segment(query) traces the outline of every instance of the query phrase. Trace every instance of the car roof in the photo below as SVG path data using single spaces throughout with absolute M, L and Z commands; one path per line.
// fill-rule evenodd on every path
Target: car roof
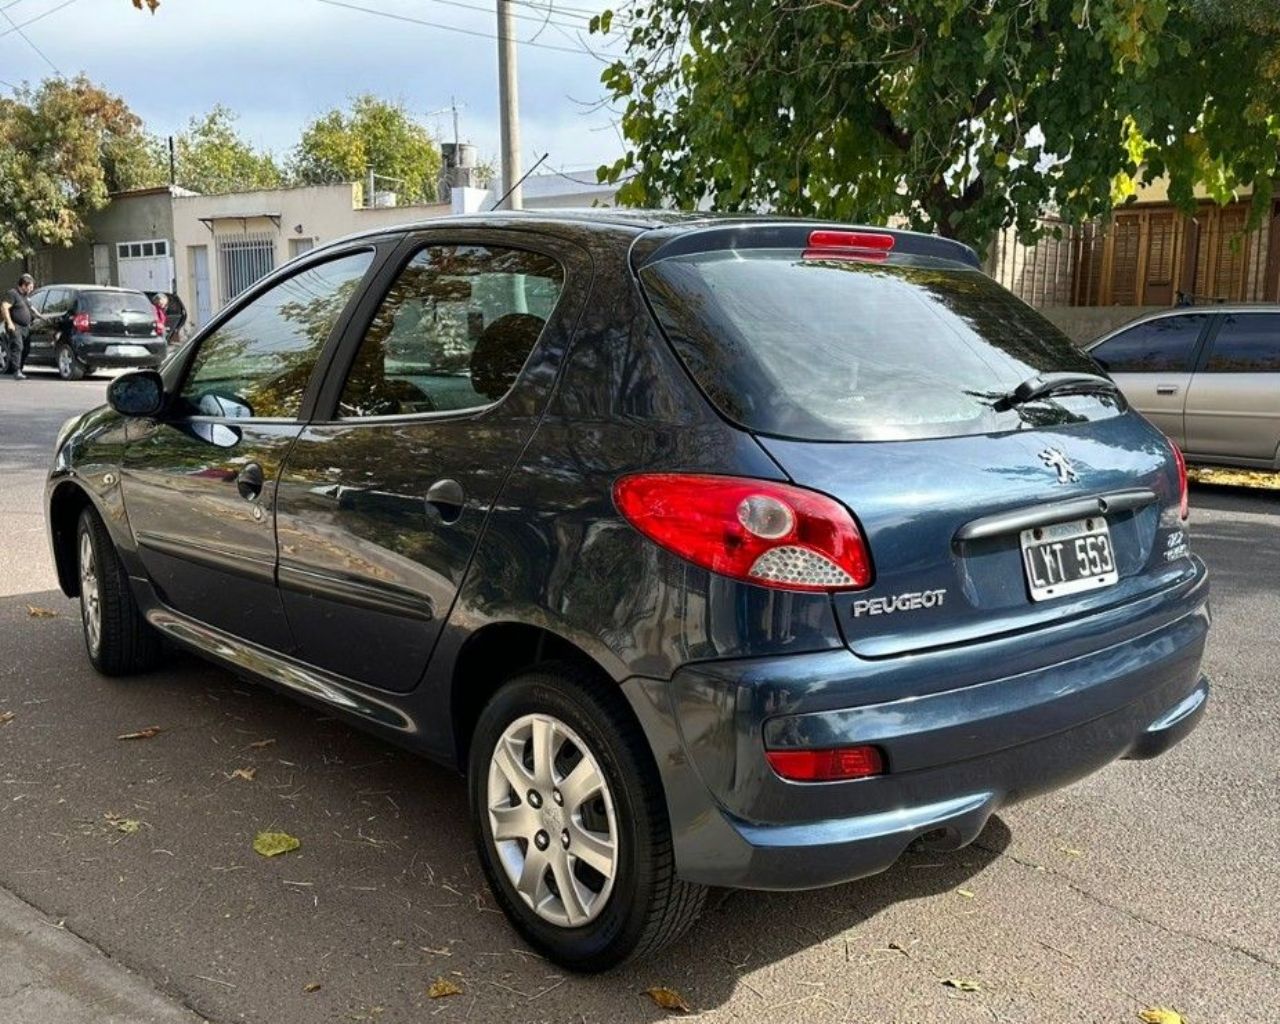
M 335 246 L 406 231 L 418 231 L 452 227 L 529 228 L 550 231 L 567 228 L 611 234 L 623 241 L 650 234 L 646 247 L 649 255 L 676 238 L 697 232 L 734 230 L 738 233 L 753 234 L 753 229 L 774 231 L 785 228 L 822 227 L 844 230 L 882 232 L 974 267 L 979 265 L 978 257 L 970 247 L 938 236 L 881 226 L 856 225 L 835 221 L 774 215 L 597 207 L 546 210 L 496 211 L 455 215 L 371 229 L 334 240 L 313 251 L 327 250 Z
M 41 291 L 56 288 L 87 292 L 121 292 L 143 294 L 141 290 L 119 286 L 108 286 L 92 284 L 56 283 L 43 285 L 37 290 Z
M 1083 346 L 1086 352 L 1126 330 L 1144 323 L 1179 315 L 1200 315 L 1254 313 L 1280 313 L 1280 303 L 1257 302 L 1259 303 L 1227 303 L 1169 307 L 1140 315 L 1115 327 Z

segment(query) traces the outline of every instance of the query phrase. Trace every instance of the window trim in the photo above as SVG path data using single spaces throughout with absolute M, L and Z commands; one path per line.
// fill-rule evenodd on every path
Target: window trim
M 274 424 L 300 424 L 309 422 L 313 412 L 317 393 L 328 371 L 333 349 L 344 336 L 350 317 L 378 276 L 389 253 L 385 238 L 375 237 L 338 248 L 315 250 L 315 258 L 296 264 L 289 263 L 275 269 L 217 312 L 184 347 L 179 357 L 167 366 L 164 377 L 166 402 L 158 417 L 170 422 L 187 423 L 196 422 Z M 297 414 L 292 417 L 226 417 L 177 413 L 175 407 L 187 382 L 193 360 L 205 343 L 228 321 L 267 292 L 287 280 L 321 265 L 363 252 L 371 253 L 371 261 L 356 291 L 340 313 L 327 339 L 321 346 Z
M 495 413 L 501 407 L 506 406 L 521 388 L 521 379 L 500 398 L 487 404 L 459 409 L 345 418 L 338 415 L 338 404 L 369 326 L 393 284 L 416 255 L 425 248 L 444 245 L 474 245 L 531 251 L 555 260 L 564 275 L 560 294 L 539 338 L 520 369 L 522 377 L 555 330 L 564 329 L 566 354 L 594 276 L 590 255 L 573 241 L 535 229 L 515 227 L 491 228 L 453 226 L 407 231 L 368 289 L 362 303 L 352 313 L 340 344 L 336 348 L 320 389 L 310 424 L 314 426 L 354 426 L 475 419 Z M 547 396 L 553 391 L 567 359 L 562 358 Z M 585 290 L 574 284 L 575 275 L 587 277 Z

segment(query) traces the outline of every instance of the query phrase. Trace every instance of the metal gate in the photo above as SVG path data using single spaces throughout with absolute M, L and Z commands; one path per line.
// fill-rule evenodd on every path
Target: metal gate
M 268 233 L 249 233 L 239 235 L 219 237 L 217 241 L 221 302 L 223 306 L 273 270 L 275 255 L 275 235 Z

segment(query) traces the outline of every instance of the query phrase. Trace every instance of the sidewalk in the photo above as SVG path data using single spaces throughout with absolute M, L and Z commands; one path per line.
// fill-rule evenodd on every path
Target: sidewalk
M 47 919 L 42 913 L 0 888 L 0 1021 L 24 1024 L 201 1024 L 201 1018 L 156 991 L 147 981 L 131 973 L 86 942 Z

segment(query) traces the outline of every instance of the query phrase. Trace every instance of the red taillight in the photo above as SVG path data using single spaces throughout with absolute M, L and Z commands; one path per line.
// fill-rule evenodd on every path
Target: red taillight
M 804 259 L 852 259 L 877 261 L 885 259 L 894 247 L 895 237 L 889 234 L 874 232 L 819 229 L 811 232 L 803 255 Z
M 873 746 L 856 746 L 843 748 L 820 750 L 766 750 L 766 757 L 773 770 L 784 779 L 806 782 L 835 781 L 870 777 L 884 773 L 884 762 L 880 750 Z
M 1179 513 L 1180 519 L 1185 520 L 1189 518 L 1189 496 L 1188 473 L 1185 458 L 1175 440 L 1167 439 L 1177 466 L 1178 482 L 1180 494 Z
M 78 333 L 89 333 L 91 326 L 90 318 L 87 312 L 78 312 L 72 318 L 72 322 L 73 330 Z
M 742 478 L 678 474 L 640 474 L 619 479 L 614 486 L 614 500 L 621 514 L 643 534 L 674 553 L 712 571 L 768 587 L 790 590 L 825 591 L 865 588 L 871 581 L 871 563 L 865 543 L 848 509 L 830 497 L 790 485 Z

